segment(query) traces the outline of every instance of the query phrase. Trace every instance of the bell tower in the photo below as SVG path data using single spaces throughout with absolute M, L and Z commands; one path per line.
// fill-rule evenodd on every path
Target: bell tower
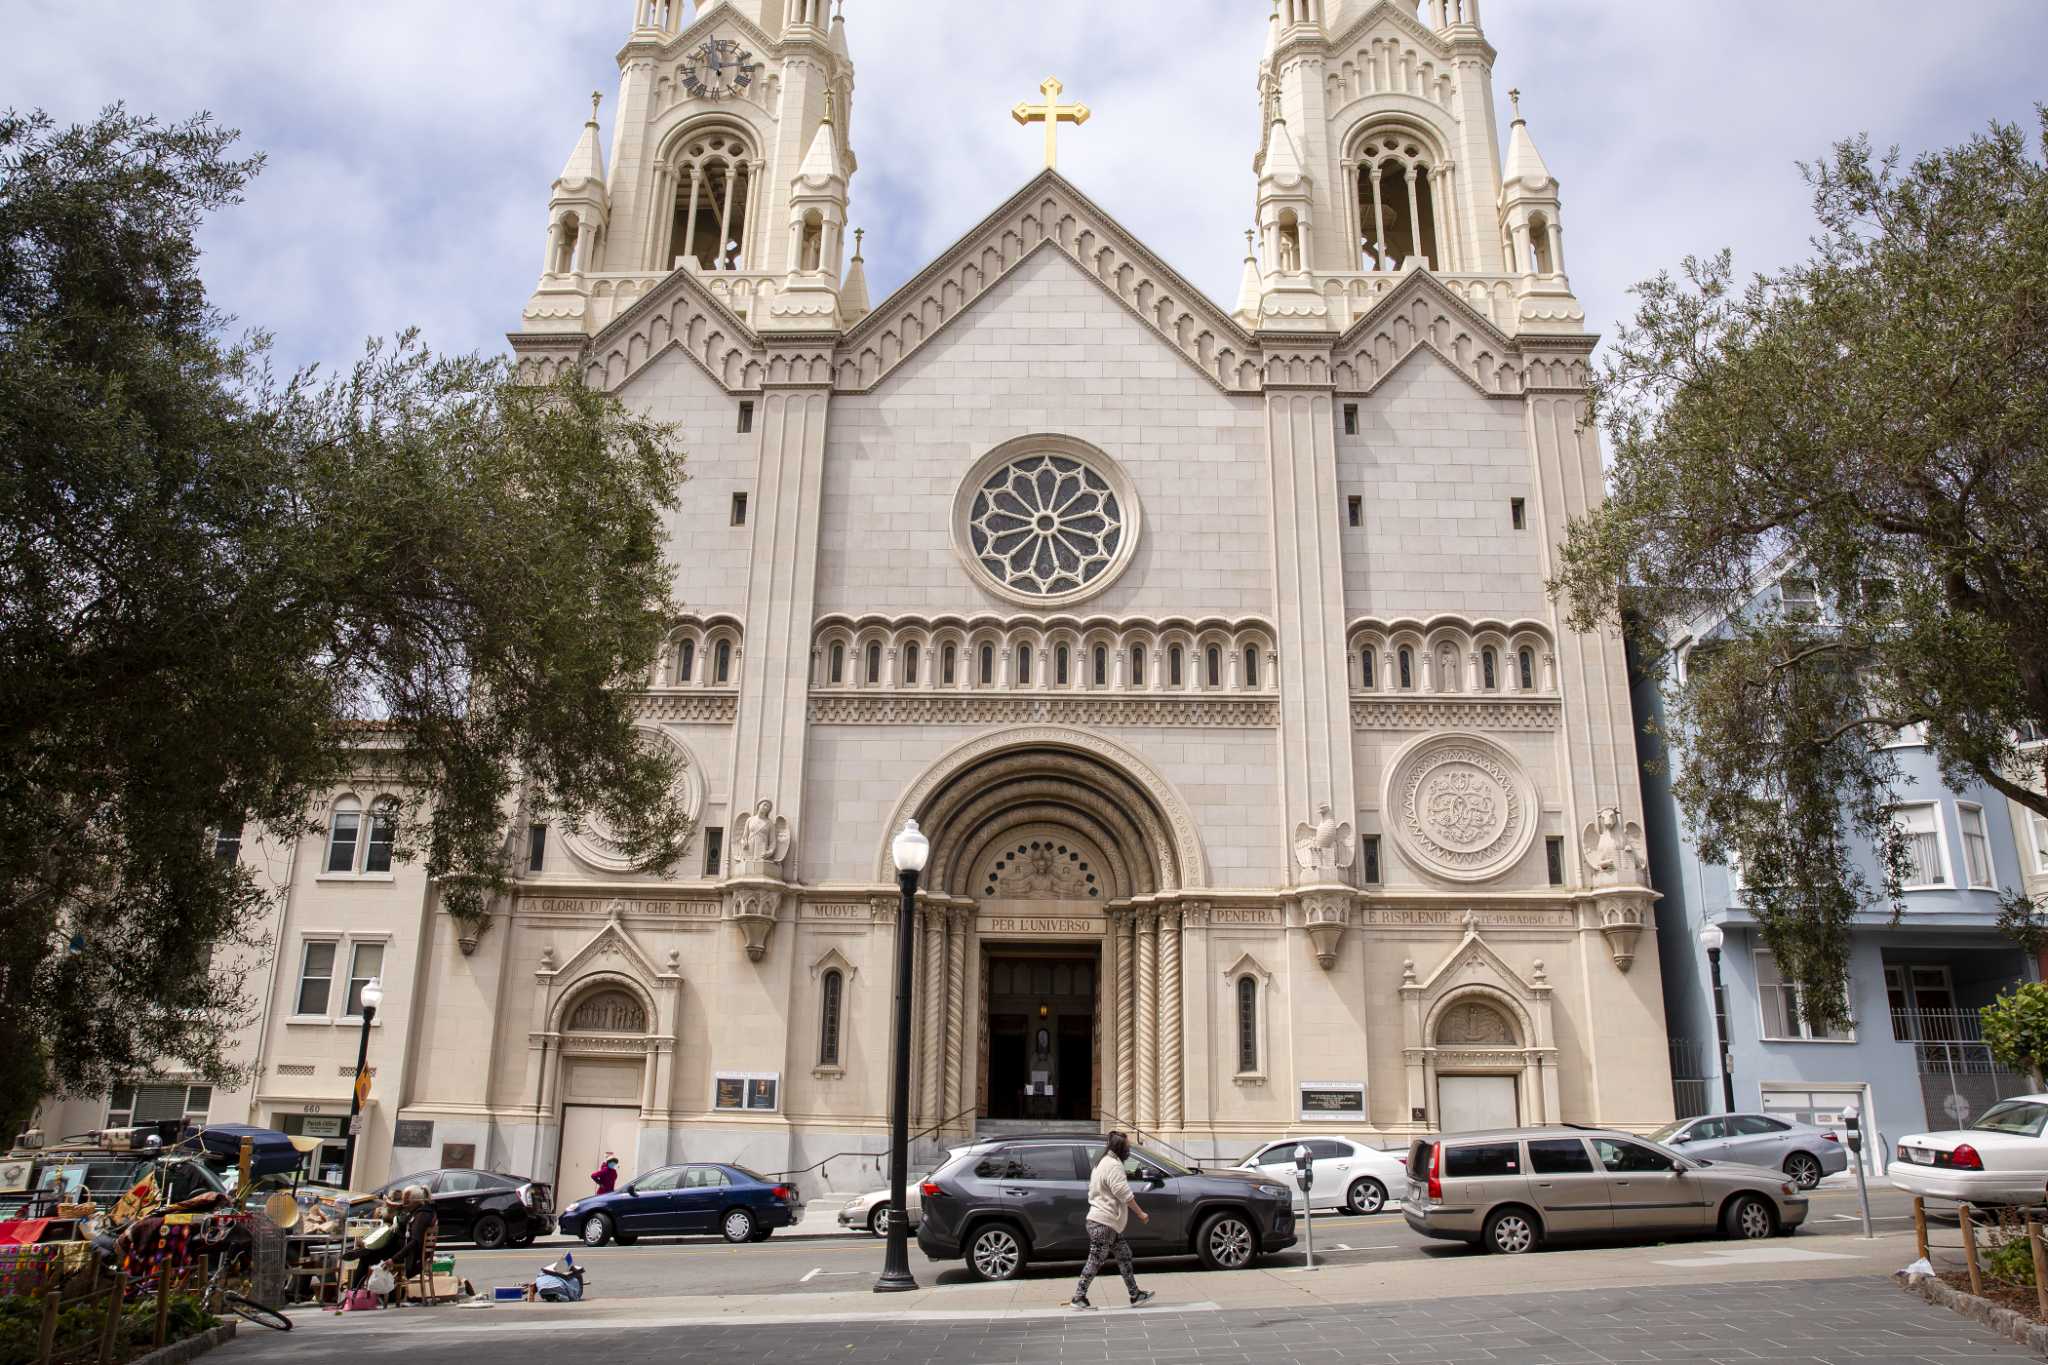
M 1489 299 L 1485 309 L 1504 330 L 1582 331 L 1583 316 L 1564 276 L 1560 192 L 1517 113 L 1504 169 L 1493 87 L 1495 52 L 1482 28 L 1480 0 L 1272 0 L 1258 82 L 1264 134 L 1255 162 L 1257 307 L 1248 278 L 1236 314 L 1251 326 L 1343 330 L 1411 270 L 1465 284 L 1458 293 Z
M 864 310 L 864 287 L 847 292 L 847 203 L 857 164 L 850 142 L 854 73 L 844 19 L 829 0 L 630 0 L 630 25 L 618 56 L 619 82 L 606 173 L 594 116 L 583 129 L 570 164 L 551 192 L 543 273 L 523 317 L 524 330 L 595 333 L 665 276 L 680 269 L 697 275 L 726 306 L 756 327 L 795 326 L 777 302 L 794 289 L 806 296 L 800 311 L 807 329 L 847 325 Z M 565 252 L 564 237 L 573 232 L 578 242 Z M 805 256 L 805 232 L 818 250 Z

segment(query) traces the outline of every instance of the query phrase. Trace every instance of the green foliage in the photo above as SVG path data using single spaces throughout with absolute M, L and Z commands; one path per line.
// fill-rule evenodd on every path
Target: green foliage
M 236 342 L 206 300 L 192 234 L 206 214 L 233 204 L 261 162 L 230 157 L 234 136 L 203 117 L 169 127 L 113 107 L 89 126 L 59 129 L 44 115 L 0 117 L 0 696 L 0 1037 L 0 1125 L 19 1123 L 48 1090 L 90 1093 L 174 1055 L 217 1082 L 236 1079 L 233 1027 L 250 1012 L 248 958 L 262 951 L 270 889 L 213 853 L 210 831 L 251 822 L 286 847 L 319 827 L 330 794 L 357 779 L 404 793 L 399 856 L 421 856 L 451 914 L 479 921 L 511 876 L 511 824 L 533 808 L 570 823 L 598 814 L 644 868 L 679 857 L 689 823 L 672 797 L 674 761 L 637 744 L 630 693 L 652 664 L 672 610 L 664 531 L 683 476 L 673 431 L 570 379 L 543 391 L 520 386 L 503 360 L 429 355 L 410 335 L 370 348 L 346 374 L 273 376 L 260 333 Z
M 2023 1232 L 2015 1239 L 2005 1240 L 1983 1255 L 1981 1268 L 1993 1281 L 2007 1286 L 2032 1287 L 2035 1280 L 2035 1271 L 2029 1242 Z
M 39 1349 L 43 1308 L 42 1299 L 25 1295 L 0 1297 L 0 1365 L 33 1365 Z M 58 1314 L 56 1351 L 77 1351 L 97 1341 L 107 1313 L 105 1302 L 80 1300 L 63 1307 Z M 117 1330 L 116 1361 L 131 1358 L 154 1350 L 156 1305 L 153 1296 L 125 1306 Z M 216 1327 L 220 1319 L 207 1311 L 197 1295 L 173 1294 L 168 1305 L 166 1343 L 181 1341 Z
M 2004 994 L 1981 1012 L 1983 1036 L 1995 1059 L 2002 1065 L 2033 1077 L 2037 1084 L 2048 1067 L 2048 984 L 2025 983 Z
M 1898 772 L 1883 747 L 1901 726 L 1918 725 L 1951 785 L 1984 783 L 2045 814 L 2038 755 L 2021 753 L 2013 737 L 2024 722 L 2048 723 L 2048 305 L 2048 173 L 2019 128 L 1994 125 L 1986 135 L 1902 165 L 1853 139 L 1807 171 L 1819 227 L 1811 260 L 1740 285 L 1726 253 L 1640 285 L 1638 318 L 1620 333 L 1593 389 L 1590 417 L 1604 428 L 1613 452 L 1610 500 L 1572 524 L 1553 585 L 1577 630 L 1622 622 L 1649 668 L 1668 669 L 1672 647 L 1690 647 L 1688 665 L 1669 688 L 1676 793 L 1707 857 L 1739 860 L 1765 936 L 1818 1028 L 1846 1023 L 1846 925 L 1860 906 L 1896 900 L 1905 853 L 1888 822 Z M 1755 605 L 1779 573 L 1811 580 L 1821 609 L 1808 613 Z M 1860 839 L 1879 853 L 1873 886 L 1850 852 Z M 1702 644 L 1690 623 L 1728 621 Z

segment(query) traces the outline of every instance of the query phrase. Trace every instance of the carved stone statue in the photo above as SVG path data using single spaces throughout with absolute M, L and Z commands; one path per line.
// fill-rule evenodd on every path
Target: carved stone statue
M 1636 823 L 1623 821 L 1617 808 L 1601 808 L 1594 822 L 1586 824 L 1582 833 L 1582 851 L 1596 886 L 1638 886 L 1648 883 L 1643 831 Z
M 1352 825 L 1334 820 L 1330 805 L 1326 802 L 1318 806 L 1318 820 L 1313 824 L 1304 821 L 1296 826 L 1295 851 L 1299 866 L 1308 872 L 1333 873 L 1351 866 L 1356 852 L 1356 837 Z
M 760 799 L 751 813 L 743 813 L 737 821 L 734 836 L 742 872 L 758 874 L 776 874 L 791 848 L 792 838 L 787 819 L 774 814 L 772 800 Z

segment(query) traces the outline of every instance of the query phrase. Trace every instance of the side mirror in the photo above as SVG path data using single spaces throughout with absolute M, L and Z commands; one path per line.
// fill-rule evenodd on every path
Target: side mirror
M 1689 1144 L 1693 1139 L 1690 1134 L 1680 1134 L 1670 1139 L 1670 1145 L 1676 1146 Z

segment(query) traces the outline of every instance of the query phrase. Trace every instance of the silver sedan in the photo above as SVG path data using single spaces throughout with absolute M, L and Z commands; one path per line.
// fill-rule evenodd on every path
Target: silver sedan
M 1650 1135 L 1652 1139 L 1694 1158 L 1715 1162 L 1732 1162 L 1781 1171 L 1801 1189 L 1813 1189 L 1824 1176 L 1848 1170 L 1849 1154 L 1834 1132 L 1762 1113 L 1738 1113 L 1694 1118 L 1673 1123 Z
M 889 1191 L 884 1189 L 858 1195 L 848 1201 L 836 1216 L 841 1227 L 862 1228 L 877 1237 L 887 1235 Z M 918 1183 L 912 1182 L 906 1188 L 907 1229 L 913 1234 L 918 1226 L 920 1211 L 920 1189 Z

